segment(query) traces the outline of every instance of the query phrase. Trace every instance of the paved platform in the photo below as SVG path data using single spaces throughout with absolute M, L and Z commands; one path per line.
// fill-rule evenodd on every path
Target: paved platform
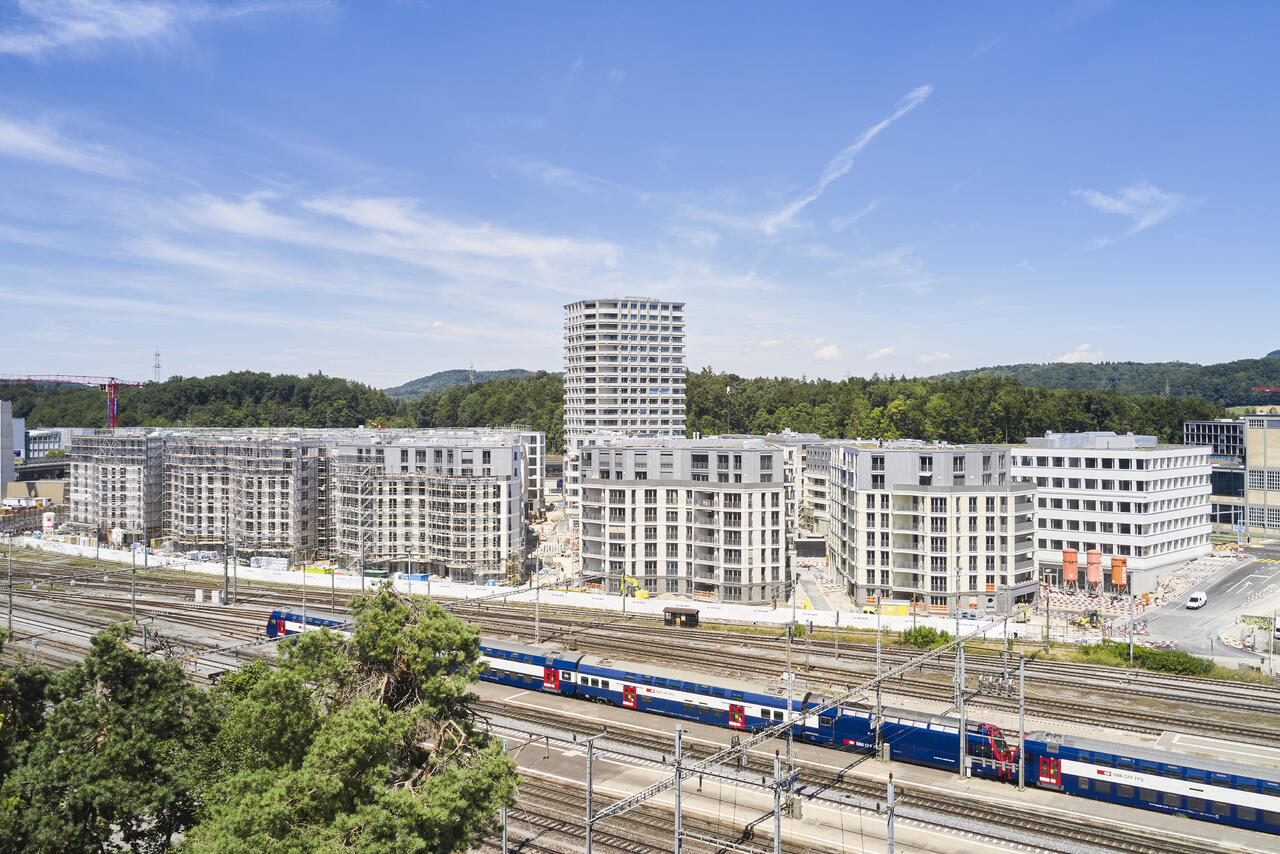
M 997 805 L 1003 803 L 1034 807 L 1041 816 L 1058 815 L 1083 822 L 1097 817 L 1166 834 L 1173 828 L 1189 842 L 1225 851 L 1280 852 L 1280 837 L 1070 796 L 1030 787 L 1020 792 L 1013 785 L 977 778 L 960 779 L 956 774 L 907 764 L 879 762 L 869 756 L 796 742 L 796 759 L 830 770 L 885 782 L 892 771 L 896 785 L 903 788 L 965 793 L 967 797 Z M 672 737 L 676 721 L 656 715 L 483 682 L 476 692 L 485 699 L 533 708 L 550 708 L 579 722 L 582 735 L 594 734 L 604 728 L 637 730 Z M 814 833 L 851 851 L 883 852 L 883 817 L 850 809 L 833 809 L 806 803 L 804 809 L 805 833 Z M 900 823 L 896 831 L 897 850 L 929 852 L 1012 850 L 1006 846 L 993 848 L 968 835 L 931 832 L 907 842 Z M 610 785 L 609 793 L 624 796 L 670 775 L 654 763 L 628 763 L 604 776 L 597 774 L 596 783 Z M 704 794 L 716 794 L 714 810 L 740 809 L 745 821 L 761 814 L 771 815 L 772 799 L 757 789 L 710 790 L 704 780 Z M 686 742 L 725 747 L 732 736 L 727 729 L 682 721 Z M 555 772 L 573 781 L 585 779 L 584 753 L 576 750 L 576 763 L 561 764 Z M 755 755 L 770 759 L 778 749 L 785 753 L 785 741 L 779 740 L 755 751 Z M 764 826 L 757 826 L 757 834 L 771 834 L 771 817 Z M 752 794 L 769 802 L 763 806 L 750 798 Z M 529 747 L 541 757 L 543 748 Z M 694 791 L 696 784 L 686 784 L 686 791 Z

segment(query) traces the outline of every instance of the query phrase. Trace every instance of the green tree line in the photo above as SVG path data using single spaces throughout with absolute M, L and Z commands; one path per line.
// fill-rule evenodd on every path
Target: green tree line
M 1142 363 L 1130 362 L 1023 364 L 998 366 L 938 375 L 937 379 L 963 379 L 984 374 L 992 374 L 1012 377 L 1024 385 L 1058 389 L 1112 390 L 1127 394 L 1156 395 L 1183 398 L 1197 397 L 1224 406 L 1266 405 L 1280 403 L 1280 394 L 1254 390 L 1254 387 L 1280 387 L 1280 357 L 1267 357 L 1207 365 L 1179 362 Z
M 786 378 L 746 378 L 705 369 L 687 375 L 687 431 L 707 435 L 726 432 L 761 434 L 789 429 L 834 438 L 898 439 L 911 438 L 957 442 L 1017 442 L 1048 431 L 1108 430 L 1152 434 L 1167 442 L 1180 442 L 1183 420 L 1221 417 L 1223 408 L 1194 397 L 1131 395 L 1109 389 L 1052 389 L 1024 386 L 1012 377 L 986 373 L 958 379 L 881 377 L 817 380 Z M 405 403 L 371 387 L 318 374 L 303 378 L 244 372 L 197 379 L 178 378 L 143 388 L 121 390 L 120 424 L 127 426 L 350 427 L 371 422 L 404 427 L 472 427 L 523 424 L 546 432 L 551 452 L 563 450 L 563 380 L 559 375 L 541 372 L 437 390 Z M 104 395 L 96 389 L 13 385 L 0 387 L 0 399 L 14 400 L 16 416 L 26 416 L 30 426 L 102 426 L 105 415 Z
M 354 604 L 355 629 L 349 642 L 327 632 L 312 632 L 284 644 L 277 669 L 259 660 L 206 691 L 189 684 L 177 662 L 143 654 L 129 643 L 130 627 L 116 625 L 97 635 L 85 660 L 60 673 L 21 659 L 0 670 L 0 850 L 45 854 L 101 854 L 108 852 L 255 854 L 263 851 L 371 854 L 446 854 L 475 847 L 491 829 L 500 806 L 512 803 L 517 779 L 501 745 L 476 724 L 469 687 L 480 674 L 478 633 L 427 600 L 410 600 L 385 589 Z

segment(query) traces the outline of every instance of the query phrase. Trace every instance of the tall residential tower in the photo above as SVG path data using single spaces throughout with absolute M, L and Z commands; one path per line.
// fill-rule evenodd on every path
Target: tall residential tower
M 566 507 L 574 528 L 581 495 L 577 451 L 593 443 L 592 435 L 603 434 L 618 437 L 684 437 L 685 426 L 684 303 L 642 297 L 585 299 L 565 306 L 564 336 L 565 488 Z
M 565 306 L 564 340 L 565 356 L 565 437 L 568 451 L 578 450 L 589 433 L 606 432 L 643 437 L 684 436 L 685 420 L 684 303 L 637 297 L 582 300 Z

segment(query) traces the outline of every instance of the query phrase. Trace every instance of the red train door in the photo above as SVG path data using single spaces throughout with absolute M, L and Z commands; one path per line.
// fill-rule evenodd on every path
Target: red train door
M 745 728 L 745 711 L 743 706 L 739 705 L 729 705 L 729 723 L 730 727 L 740 729 Z
M 283 637 L 287 635 L 286 628 L 286 621 L 282 618 L 277 621 L 277 632 L 278 636 Z
M 543 683 L 544 689 L 555 691 L 559 689 L 559 671 L 555 668 L 544 668 L 544 674 Z
M 623 707 L 635 709 L 637 702 L 636 697 L 636 689 L 634 686 L 624 685 L 623 690 Z
M 1039 761 L 1039 782 L 1043 785 L 1057 787 L 1061 788 L 1061 782 L 1060 759 L 1041 757 Z

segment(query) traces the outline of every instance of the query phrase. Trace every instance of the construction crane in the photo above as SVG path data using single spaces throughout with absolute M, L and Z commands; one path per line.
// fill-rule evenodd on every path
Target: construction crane
M 114 377 L 102 377 L 59 375 L 0 375 L 0 383 L 28 383 L 40 385 L 68 385 L 92 387 L 96 386 L 107 393 L 108 417 L 108 427 L 114 429 L 118 427 L 118 390 L 123 387 L 143 387 L 151 384 L 146 382 L 126 382 Z

